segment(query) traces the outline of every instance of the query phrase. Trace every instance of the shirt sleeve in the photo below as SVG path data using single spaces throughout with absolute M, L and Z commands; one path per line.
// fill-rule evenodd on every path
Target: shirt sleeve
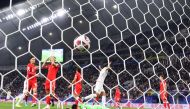
M 49 65 L 46 65 L 41 68 L 43 69 L 48 69 L 49 67 Z

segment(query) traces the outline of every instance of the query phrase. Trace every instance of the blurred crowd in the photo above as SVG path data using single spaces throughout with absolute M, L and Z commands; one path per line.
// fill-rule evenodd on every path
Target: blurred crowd
M 137 99 L 143 96 L 144 95 L 150 96 L 156 93 L 159 93 L 159 81 L 160 83 L 159 76 L 160 74 L 164 74 L 166 78 L 167 84 L 168 85 L 167 89 L 170 94 L 173 95 L 177 93 L 185 94 L 186 97 L 189 93 L 189 89 L 188 85 L 190 81 L 189 79 L 189 75 L 187 71 L 188 69 L 184 69 L 178 70 L 173 66 L 168 67 L 166 70 L 165 65 L 160 64 L 152 65 L 148 62 L 143 62 L 143 66 L 132 62 L 128 63 L 125 63 L 127 66 L 125 71 L 124 68 L 124 63 L 117 63 L 120 61 L 118 60 L 113 60 L 116 62 L 113 62 L 111 71 L 109 69 L 109 73 L 105 81 L 105 91 L 106 89 L 108 99 L 110 99 L 110 94 L 114 99 L 115 86 L 119 85 L 121 92 L 122 99 Z M 65 100 L 71 97 L 72 97 L 72 90 L 74 89 L 68 89 L 69 82 L 71 82 L 74 77 L 76 66 L 73 62 L 67 66 L 62 68 L 62 73 L 60 70 L 57 76 L 56 85 L 56 93 L 60 98 L 61 100 Z M 4 91 L 11 91 L 13 97 L 17 96 L 18 94 L 22 93 L 24 81 L 25 80 L 24 75 L 25 77 L 27 71 L 23 70 L 19 72 L 17 71 L 12 72 L 3 77 L 3 87 Z M 83 90 L 81 96 L 85 96 L 91 93 L 94 85 L 99 74 L 99 70 L 97 66 L 90 65 L 90 66 L 84 68 L 82 73 L 84 78 L 83 83 Z M 45 95 L 45 91 L 44 87 L 45 77 L 47 73 L 47 71 L 45 70 L 41 70 L 42 74 L 38 77 L 38 98 L 41 99 L 46 96 Z M 5 95 L 7 95 L 2 93 L 1 96 Z M 161 63 L 166 63 L 167 65 L 167 62 L 163 62 Z M 19 74 L 21 72 L 23 75 Z

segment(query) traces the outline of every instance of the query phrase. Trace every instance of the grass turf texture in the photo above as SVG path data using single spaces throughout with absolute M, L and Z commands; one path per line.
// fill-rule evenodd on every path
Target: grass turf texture
M 2 102 L 0 102 L 0 109 L 12 109 L 12 103 Z M 26 107 L 22 104 L 20 105 L 23 106 L 19 108 L 15 107 L 14 109 L 38 109 L 38 106 L 32 107 L 31 108 L 31 104 L 27 104 L 29 105 Z M 64 106 L 64 109 L 69 108 L 70 109 L 71 106 Z M 46 106 L 42 104 L 40 107 L 40 109 L 44 109 L 42 108 Z M 57 109 L 56 106 L 56 104 L 53 108 L 52 106 L 51 109 Z M 137 109 L 135 108 L 121 108 L 124 109 Z M 112 109 L 116 109 L 113 107 L 109 108 Z

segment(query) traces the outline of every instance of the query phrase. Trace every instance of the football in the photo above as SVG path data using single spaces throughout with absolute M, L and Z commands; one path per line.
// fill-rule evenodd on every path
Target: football
M 84 51 L 85 49 L 89 50 L 90 48 L 90 41 L 89 37 L 86 36 L 86 35 L 82 35 L 74 39 L 74 48 L 78 49 L 80 51 Z

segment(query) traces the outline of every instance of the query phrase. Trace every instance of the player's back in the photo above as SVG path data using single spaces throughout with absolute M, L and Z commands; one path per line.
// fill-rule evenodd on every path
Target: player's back
M 97 80 L 97 81 L 101 82 L 105 82 L 104 81 L 108 73 L 107 68 L 105 66 L 100 72 L 99 76 Z

